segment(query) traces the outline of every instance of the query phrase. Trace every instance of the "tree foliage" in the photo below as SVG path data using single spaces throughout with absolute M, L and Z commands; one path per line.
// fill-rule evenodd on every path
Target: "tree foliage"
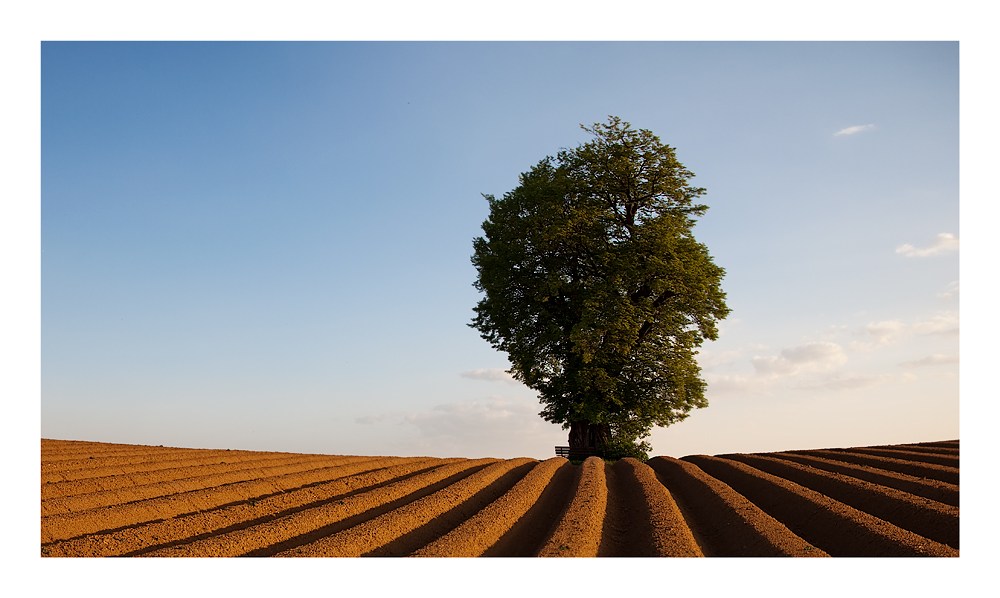
M 654 426 L 666 426 L 685 419 L 691 409 L 708 406 L 695 356 L 704 339 L 717 339 L 717 322 L 729 314 L 721 284 L 725 271 L 714 263 L 705 246 L 694 239 L 692 228 L 708 207 L 694 201 L 706 191 L 689 183 L 693 175 L 676 158 L 674 150 L 646 129 L 637 130 L 614 116 L 606 123 L 583 128 L 594 136 L 589 142 L 544 159 L 519 177 L 519 185 L 500 199 L 486 195 L 491 213 L 482 226 L 485 235 L 475 239 L 472 261 L 479 273 L 474 286 L 485 295 L 476 307 L 472 324 L 493 347 L 508 353 L 513 377 L 539 393 L 543 418 L 567 428 L 574 424 L 600 425 L 611 433 L 605 448 L 623 456 L 642 456 L 650 445 L 641 441 Z

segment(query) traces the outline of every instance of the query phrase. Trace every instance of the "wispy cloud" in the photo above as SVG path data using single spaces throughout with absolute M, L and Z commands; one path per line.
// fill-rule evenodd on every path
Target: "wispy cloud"
M 918 335 L 929 335 L 949 337 L 957 337 L 959 333 L 959 318 L 957 314 L 949 311 L 938 315 L 928 320 L 917 322 L 912 325 L 912 333 Z
M 875 124 L 868 124 L 864 125 L 860 125 L 852 126 L 842 129 L 834 134 L 834 136 L 850 135 L 867 130 L 874 128 Z
M 957 314 L 948 311 L 926 320 L 919 321 L 909 325 L 897 320 L 893 320 L 870 323 L 853 334 L 857 336 L 869 336 L 874 340 L 867 342 L 857 341 L 850 343 L 849 348 L 853 351 L 869 351 L 914 336 L 928 336 L 957 337 L 959 333 L 959 319 Z
M 950 364 L 959 362 L 959 357 L 956 355 L 933 354 L 922 359 L 904 362 L 897 364 L 902 367 L 909 368 L 914 368 Z
M 847 358 L 841 346 L 831 342 L 814 342 L 782 350 L 779 355 L 766 357 L 757 356 L 752 359 L 751 363 L 758 374 L 770 377 L 786 377 L 793 376 L 804 370 L 809 371 L 820 371 L 829 369 L 843 364 Z
M 400 411 L 360 417 L 355 420 L 358 424 L 386 423 L 400 427 L 400 437 L 394 450 L 401 450 L 406 454 L 481 456 L 490 456 L 508 458 L 527 454 L 550 455 L 554 444 L 564 441 L 565 435 L 557 425 L 544 421 L 538 414 L 541 408 L 536 398 L 492 395 L 487 398 L 440 404 L 420 411 Z
M 748 375 L 722 375 L 709 373 L 705 373 L 704 377 L 709 389 L 712 394 L 729 393 L 736 393 L 743 394 L 759 392 L 764 390 L 771 385 L 771 381 L 760 376 Z
M 948 284 L 943 292 L 936 295 L 940 298 L 947 299 L 959 295 L 959 281 L 953 281 Z
M 545 421 L 538 414 L 541 406 L 534 399 L 493 396 L 485 400 L 474 400 L 438 405 L 427 411 L 406 413 L 401 420 L 404 425 L 413 426 L 420 434 L 415 446 L 452 454 L 471 455 L 510 456 L 523 455 L 526 449 L 548 455 L 554 442 L 561 441 L 565 433 L 560 431 L 558 426 Z
M 875 346 L 887 345 L 892 343 L 907 335 L 908 331 L 907 326 L 899 320 L 890 320 L 888 321 L 874 322 L 867 324 L 859 334 L 866 334 L 874 339 Z
M 735 349 L 718 352 L 707 349 L 701 349 L 697 356 L 697 362 L 703 371 L 710 371 L 721 368 L 732 368 L 743 355 L 744 351 L 744 347 L 738 347 Z
M 475 400 L 437 405 L 429 411 L 405 414 L 403 418 L 404 422 L 416 426 L 425 436 L 468 436 L 471 430 L 512 426 L 514 427 L 539 419 L 537 412 L 540 408 L 537 404 L 526 401 L 518 401 L 496 397 L 483 401 Z
M 926 257 L 959 250 L 959 238 L 951 233 L 940 233 L 934 238 L 929 246 L 925 248 L 917 248 L 910 244 L 905 244 L 898 247 L 895 251 L 897 254 L 901 254 L 907 257 Z
M 781 350 L 779 354 L 770 356 L 755 356 L 750 360 L 755 372 L 750 375 L 705 373 L 705 378 L 712 393 L 738 394 L 753 394 L 766 392 L 783 385 L 791 384 L 790 388 L 805 389 L 849 390 L 875 385 L 887 380 L 892 376 L 862 376 L 834 371 L 847 361 L 847 355 L 840 345 L 830 342 L 811 342 Z
M 798 388 L 807 389 L 844 390 L 856 390 L 873 386 L 886 382 L 892 379 L 892 375 L 887 374 L 879 375 L 864 375 L 848 374 L 837 372 L 818 380 L 802 383 L 797 386 Z
M 469 379 L 512 383 L 519 384 L 512 376 L 502 369 L 495 368 L 493 369 L 477 369 L 460 372 L 459 376 Z

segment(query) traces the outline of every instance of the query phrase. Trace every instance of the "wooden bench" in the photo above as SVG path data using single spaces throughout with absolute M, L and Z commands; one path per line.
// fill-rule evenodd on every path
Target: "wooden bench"
M 601 452 L 595 449 L 588 448 L 582 449 L 571 449 L 571 447 L 565 446 L 555 446 L 555 453 L 557 457 L 563 457 L 572 460 L 584 460 L 591 456 L 603 457 Z

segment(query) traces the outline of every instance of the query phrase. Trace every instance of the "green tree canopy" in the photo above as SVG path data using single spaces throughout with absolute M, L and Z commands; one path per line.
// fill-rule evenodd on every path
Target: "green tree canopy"
M 708 207 L 694 201 L 706 191 L 688 184 L 693 175 L 676 159 L 674 150 L 646 129 L 636 130 L 615 116 L 606 123 L 583 128 L 595 137 L 588 143 L 544 159 L 519 178 L 519 186 L 499 199 L 486 194 L 491 213 L 482 226 L 486 236 L 475 238 L 472 261 L 479 273 L 474 286 L 485 295 L 476 307 L 472 324 L 493 347 L 508 353 L 513 377 L 539 393 L 543 418 L 571 429 L 587 430 L 607 452 L 644 457 L 648 442 L 638 442 L 655 426 L 666 426 L 685 419 L 691 409 L 706 407 L 705 386 L 695 356 L 704 339 L 717 339 L 716 322 L 729 314 L 721 284 L 725 271 L 714 263 L 705 246 L 694 239 L 692 228 Z

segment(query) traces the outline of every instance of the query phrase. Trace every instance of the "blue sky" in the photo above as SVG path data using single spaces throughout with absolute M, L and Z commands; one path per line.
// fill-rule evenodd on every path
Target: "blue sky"
M 658 135 L 696 175 L 710 209 L 694 231 L 723 268 L 731 315 L 701 354 L 710 405 L 679 424 L 652 433 L 653 454 L 689 455 L 922 441 L 959 438 L 959 60 L 957 42 L 803 43 L 638 42 L 542 43 L 42 43 L 41 50 L 41 436 L 132 443 L 330 453 L 454 456 L 549 457 L 566 432 L 541 420 L 534 393 L 504 377 L 507 361 L 467 326 L 477 300 L 470 246 L 489 210 L 480 193 L 503 195 L 538 160 L 589 139 L 580 128 L 614 115 Z

